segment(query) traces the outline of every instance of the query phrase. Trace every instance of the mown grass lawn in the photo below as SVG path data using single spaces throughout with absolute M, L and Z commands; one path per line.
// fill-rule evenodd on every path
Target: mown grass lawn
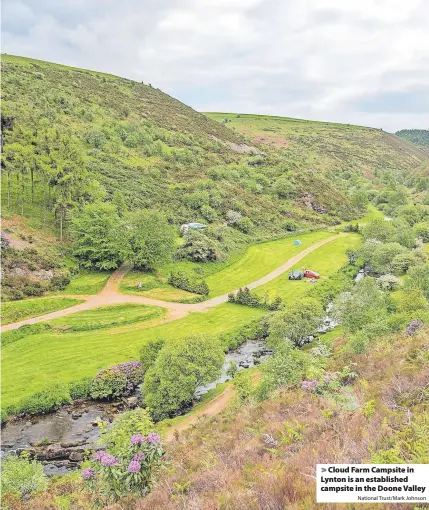
M 25 337 L 4 347 L 2 370 L 3 405 L 6 406 L 18 401 L 24 396 L 34 393 L 42 389 L 56 380 L 68 382 L 87 376 L 93 376 L 100 369 L 115 363 L 138 358 L 141 346 L 151 338 L 164 338 L 168 341 L 189 335 L 201 333 L 215 336 L 233 331 L 253 320 L 264 315 L 265 311 L 227 303 L 201 313 L 195 312 L 180 320 L 141 329 L 130 330 L 122 332 L 108 329 L 68 333 L 46 332 Z M 349 234 L 343 238 L 333 241 L 311 253 L 300 262 L 299 266 L 313 267 L 325 276 L 339 269 L 346 261 L 345 250 L 356 246 L 362 241 L 358 234 Z M 286 274 L 257 289 L 258 294 L 267 291 L 283 296 L 287 303 L 290 299 L 304 295 L 313 285 L 303 282 L 289 282 Z
M 234 258 L 233 263 L 222 263 L 200 264 L 188 262 L 180 262 L 162 267 L 158 272 L 158 275 L 132 271 L 125 276 L 120 285 L 120 291 L 129 294 L 135 294 L 168 301 L 192 301 L 197 295 L 173 287 L 166 283 L 166 278 L 171 270 L 183 270 L 196 274 L 203 274 L 210 289 L 209 298 L 222 295 L 261 278 L 284 263 L 290 258 L 319 241 L 333 236 L 333 232 L 325 231 L 318 231 L 305 234 L 298 234 L 292 237 L 252 245 L 238 258 Z M 296 246 L 292 243 L 298 237 L 304 244 Z M 138 290 L 137 285 L 140 280 L 142 284 L 142 289 Z
M 363 238 L 358 234 L 348 234 L 348 235 L 337 239 L 326 244 L 308 255 L 291 269 L 311 269 L 319 273 L 321 277 L 315 284 L 311 284 L 308 279 L 293 281 L 288 280 L 288 273 L 285 273 L 272 281 L 255 289 L 254 292 L 259 295 L 268 294 L 270 300 L 279 295 L 286 304 L 292 300 L 300 297 L 308 293 L 314 285 L 317 285 L 334 273 L 347 262 L 346 250 L 351 249 L 356 249 L 361 243 Z
M 137 270 L 133 270 L 126 274 L 120 283 L 119 288 L 120 292 L 131 295 L 137 295 L 166 301 L 179 302 L 194 302 L 199 296 L 196 294 L 175 288 L 167 283 L 165 278 L 158 276 L 153 273 L 148 273 Z M 138 285 L 139 281 L 143 284 L 139 290 Z
M 71 279 L 70 284 L 60 293 L 63 295 L 92 295 L 96 294 L 102 290 L 106 284 L 111 274 L 110 272 L 104 271 L 97 271 L 81 270 L 78 275 Z
M 1 321 L 3 325 L 13 323 L 25 319 L 34 317 L 58 310 L 64 309 L 82 302 L 82 300 L 71 298 L 48 297 L 46 298 L 37 298 L 17 301 L 5 302 L 1 303 Z
M 67 332 L 90 331 L 134 324 L 163 316 L 166 312 L 165 308 L 148 306 L 136 304 L 117 305 L 105 306 L 77 313 L 50 321 L 49 325 L 55 329 Z
M 87 376 L 94 376 L 99 369 L 123 361 L 138 359 L 140 350 L 144 343 L 153 338 L 164 338 L 169 341 L 192 334 L 202 333 L 215 336 L 238 328 L 254 319 L 263 316 L 265 311 L 225 303 L 204 313 L 193 313 L 180 320 L 152 327 L 119 333 L 109 330 L 88 331 L 62 334 L 58 332 L 48 332 L 25 337 L 4 347 L 2 369 L 2 406 L 6 406 L 18 401 L 24 396 L 32 394 L 57 381 L 69 382 Z

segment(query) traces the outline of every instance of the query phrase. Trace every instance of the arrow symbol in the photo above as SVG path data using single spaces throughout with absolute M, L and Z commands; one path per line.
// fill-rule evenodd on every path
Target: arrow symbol
M 322 472 L 326 472 L 327 471 L 325 467 L 324 469 L 322 466 L 321 470 Z

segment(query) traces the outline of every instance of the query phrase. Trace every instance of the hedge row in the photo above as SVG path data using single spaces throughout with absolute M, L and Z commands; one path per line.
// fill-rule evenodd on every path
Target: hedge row
M 209 294 L 209 288 L 206 282 L 202 280 L 195 279 L 183 272 L 179 271 L 177 272 L 173 272 L 169 275 L 168 282 L 171 285 L 177 288 L 190 292 L 206 296 Z

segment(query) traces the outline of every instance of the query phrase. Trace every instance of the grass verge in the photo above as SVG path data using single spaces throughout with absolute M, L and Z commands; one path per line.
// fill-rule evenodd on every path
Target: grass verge
M 1 320 L 3 325 L 38 316 L 51 312 L 64 309 L 82 302 L 82 300 L 71 298 L 48 297 L 46 298 L 39 298 L 17 301 L 5 302 L 1 304 Z

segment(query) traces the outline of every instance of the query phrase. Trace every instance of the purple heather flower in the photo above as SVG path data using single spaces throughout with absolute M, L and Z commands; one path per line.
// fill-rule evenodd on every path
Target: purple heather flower
M 106 454 L 106 452 L 102 450 L 98 450 L 93 456 L 93 460 L 96 461 L 101 461 L 102 459 Z
M 316 380 L 309 380 L 311 381 L 305 380 L 307 381 L 303 381 L 301 387 L 305 390 L 311 390 L 317 387 L 318 383 L 318 381 Z
M 406 332 L 407 336 L 411 336 L 417 332 L 424 324 L 421 320 L 415 319 L 409 323 L 409 324 L 406 330 Z
M 108 466 L 108 467 L 117 465 L 119 462 L 119 460 L 111 454 L 105 453 L 105 455 L 101 458 L 101 462 L 103 466 Z
M 128 468 L 128 472 L 131 473 L 139 473 L 141 468 L 141 464 L 137 460 L 133 460 L 129 463 Z
M 145 454 L 143 452 L 139 452 L 134 454 L 133 459 L 135 461 L 141 462 L 142 461 L 145 459 Z
M 82 478 L 89 480 L 90 479 L 94 477 L 96 473 L 92 468 L 87 468 L 83 470 L 81 474 Z
M 162 461 L 166 461 L 167 459 L 166 455 L 163 455 L 160 460 Z
M 149 433 L 146 439 L 146 442 L 149 443 L 153 444 L 157 443 L 161 440 L 160 436 L 156 433 L 154 432 L 150 432 L 152 433 Z
M 136 434 L 131 437 L 131 443 L 132 445 L 136 445 L 143 444 L 144 442 L 144 437 L 140 434 Z

